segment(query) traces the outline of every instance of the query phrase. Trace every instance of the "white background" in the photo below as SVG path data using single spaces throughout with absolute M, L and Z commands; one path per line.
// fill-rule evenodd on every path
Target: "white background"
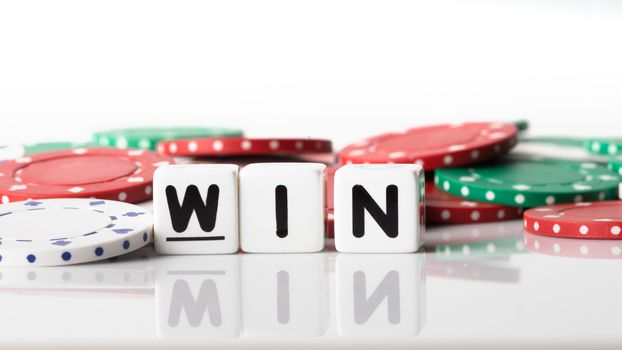
M 530 119 L 535 134 L 619 135 L 622 109 L 622 2 L 611 0 L 474 1 L 358 0 L 90 0 L 62 1 L 0 0 L 0 142 L 23 142 L 88 139 L 93 130 L 116 127 L 191 123 L 241 127 L 251 136 L 308 136 L 333 138 L 338 147 L 380 131 L 442 121 Z

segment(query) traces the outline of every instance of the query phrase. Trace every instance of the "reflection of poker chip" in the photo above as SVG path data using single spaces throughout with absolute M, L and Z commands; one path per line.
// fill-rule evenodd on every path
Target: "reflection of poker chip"
M 339 152 L 339 160 L 341 164 L 384 163 L 416 163 L 422 165 L 426 171 L 453 166 L 457 166 L 484 161 L 508 152 L 517 142 L 517 128 L 513 124 L 494 122 L 481 122 L 479 123 L 445 124 L 413 128 L 408 130 L 378 135 L 348 146 Z
M 466 261 L 459 260 L 453 261 L 440 260 L 433 257 L 426 260 L 426 274 L 430 276 L 479 281 L 489 281 L 498 282 L 517 283 L 520 279 L 520 269 L 509 266 L 503 262 L 482 260 Z
M 152 239 L 152 215 L 140 207 L 127 203 L 94 199 L 49 199 L 44 200 L 16 202 L 0 205 L 0 266 L 51 266 L 75 264 L 101 260 L 131 252 L 148 244 Z
M 535 235 L 529 233 L 525 233 L 524 240 L 526 249 L 531 252 L 541 254 L 563 257 L 599 259 L 622 259 L 622 242 L 618 241 L 604 240 L 587 240 L 568 238 L 559 238 Z
M 483 241 L 470 243 L 447 245 L 440 245 L 435 247 L 436 257 L 439 259 L 445 259 L 449 260 L 470 258 L 477 259 L 488 257 L 505 256 L 524 252 L 524 243 L 522 237 L 513 237 L 499 240 Z

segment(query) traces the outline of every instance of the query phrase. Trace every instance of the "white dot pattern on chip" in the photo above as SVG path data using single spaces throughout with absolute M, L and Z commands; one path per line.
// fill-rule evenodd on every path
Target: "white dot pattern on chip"
M 218 140 L 213 142 L 212 147 L 215 151 L 221 151 L 223 149 L 223 145 L 222 141 Z
M 582 225 L 579 230 L 579 231 L 582 235 L 586 235 L 589 231 L 588 227 L 584 225 Z
M 517 204 L 521 204 L 525 202 L 525 199 L 524 195 L 520 194 L 517 194 L 514 199 L 514 200 Z
M 611 233 L 611 234 L 615 235 L 619 235 L 621 233 L 621 229 L 620 226 L 613 226 L 610 231 Z
M 495 198 L 495 193 L 492 191 L 487 191 L 485 195 L 486 199 L 490 201 L 494 200 Z
M 252 144 L 251 141 L 247 140 L 243 140 L 241 143 L 241 148 L 246 151 L 250 150 L 252 148 Z
M 450 155 L 446 155 L 443 159 L 443 163 L 446 165 L 450 165 L 452 163 L 453 159 L 454 158 Z
M 450 218 L 451 214 L 448 210 L 443 210 L 441 213 L 441 218 L 444 220 L 448 220 Z
M 194 141 L 190 141 L 188 145 L 188 150 L 193 153 L 197 151 L 198 147 L 197 143 Z
M 125 201 L 127 198 L 127 194 L 124 192 L 120 192 L 118 196 L 118 199 L 121 201 Z
M 558 233 L 560 232 L 560 228 L 559 224 L 554 224 L 553 227 L 553 231 L 554 233 Z
M 461 194 L 466 197 L 467 196 L 469 195 L 469 189 L 466 187 L 464 185 L 461 189 Z
M 275 140 L 272 140 L 269 142 L 269 146 L 271 150 L 277 150 L 279 147 L 279 142 Z
M 472 221 L 478 221 L 480 217 L 480 215 L 479 211 L 473 211 L 470 216 Z

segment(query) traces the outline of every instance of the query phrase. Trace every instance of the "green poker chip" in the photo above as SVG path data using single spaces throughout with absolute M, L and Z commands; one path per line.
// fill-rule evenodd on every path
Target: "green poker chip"
M 44 152 L 61 150 L 81 148 L 88 147 L 93 147 L 97 145 L 90 143 L 62 142 L 61 141 L 59 142 L 46 142 L 24 145 L 25 153 L 26 155 Z
M 600 139 L 594 138 L 596 139 L 589 139 L 585 140 L 584 145 L 585 149 L 590 152 L 596 154 L 609 155 L 613 155 L 622 154 L 622 138 L 604 138 Z
M 618 156 L 620 157 L 615 157 L 610 159 L 608 162 L 608 166 L 610 170 L 619 175 L 622 176 L 622 156 Z
M 236 137 L 243 136 L 243 132 L 237 129 L 191 126 L 186 126 L 182 127 L 153 127 L 137 128 L 119 129 L 97 132 L 93 134 L 93 142 L 100 146 L 107 146 L 119 148 L 133 148 L 149 150 L 155 150 L 158 142 L 163 141 L 190 138 L 225 137 Z
M 476 201 L 524 207 L 531 207 L 549 205 L 557 203 L 592 201 L 617 198 L 617 188 L 621 178 L 604 165 L 592 162 L 580 162 L 560 160 L 527 158 L 508 158 L 494 163 L 485 164 L 475 167 L 470 167 L 439 169 L 435 171 L 435 184 L 442 190 L 454 195 Z

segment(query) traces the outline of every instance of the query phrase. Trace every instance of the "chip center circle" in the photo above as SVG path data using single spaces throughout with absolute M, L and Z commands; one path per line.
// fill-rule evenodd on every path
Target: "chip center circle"
M 566 209 L 562 211 L 566 217 L 571 218 L 574 220 L 591 221 L 595 219 L 606 219 L 618 222 L 622 221 L 622 207 L 618 204 L 613 204 L 598 202 L 596 202 L 596 205 L 590 206 L 578 206 Z
M 112 220 L 108 214 L 92 210 L 72 207 L 60 207 L 58 208 L 28 209 L 13 211 L 9 214 L 0 216 L 0 236 L 4 240 L 21 240 L 44 241 L 55 240 L 64 238 L 69 239 L 80 236 L 100 230 L 111 224 Z M 79 216 L 77 211 L 80 211 Z
M 137 170 L 137 166 L 132 160 L 115 156 L 99 155 L 90 155 L 76 155 L 37 161 L 31 163 L 20 169 L 19 177 L 22 183 L 48 185 L 65 185 L 70 186 L 109 182 L 132 175 Z
M 460 128 L 423 128 L 415 132 L 411 132 L 401 136 L 392 137 L 390 140 L 383 141 L 380 147 L 391 150 L 400 149 L 405 152 L 420 151 L 426 151 L 446 148 L 453 145 L 467 144 L 480 136 L 481 127 L 464 126 Z M 428 145 L 435 145 L 430 149 Z
M 552 185 L 571 184 L 577 182 L 584 181 L 585 177 L 578 171 L 561 165 L 531 162 L 510 162 L 502 165 L 497 165 L 490 167 L 479 167 L 476 171 L 477 175 L 483 179 L 495 180 L 491 182 L 500 182 L 510 185 L 522 184 L 527 185 Z

